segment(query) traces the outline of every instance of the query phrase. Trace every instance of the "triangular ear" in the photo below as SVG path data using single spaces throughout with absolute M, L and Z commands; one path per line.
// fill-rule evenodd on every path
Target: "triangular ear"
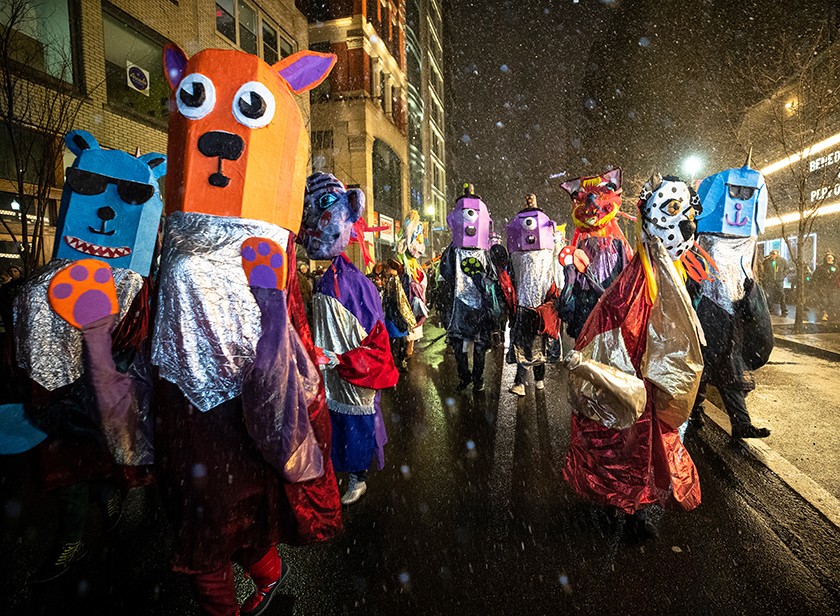
M 337 60 L 337 55 L 329 53 L 322 53 L 305 50 L 288 56 L 272 66 L 289 85 L 292 91 L 297 94 L 313 89 L 325 80 Z
M 73 130 L 66 135 L 65 142 L 68 148 L 77 156 L 82 152 L 86 150 L 97 150 L 101 148 L 96 139 L 89 132 L 82 130 Z
M 163 59 L 165 74 L 171 89 L 175 91 L 182 80 L 186 67 L 188 58 L 183 50 L 175 44 L 168 44 L 164 47 L 163 54 Z
M 362 217 L 365 205 L 365 194 L 361 189 L 355 188 L 349 188 L 346 193 L 350 210 L 354 217 L 352 221 L 354 222 Z
M 617 189 L 621 188 L 622 174 L 622 169 L 619 167 L 611 170 L 602 176 L 610 182 L 611 182 L 615 185 Z
M 150 152 L 140 157 L 139 159 L 147 164 L 150 168 L 154 177 L 157 179 L 166 175 L 166 156 L 162 154 L 154 152 Z
M 569 195 L 573 195 L 580 187 L 581 183 L 580 178 L 576 178 L 576 179 L 565 182 L 560 185 Z

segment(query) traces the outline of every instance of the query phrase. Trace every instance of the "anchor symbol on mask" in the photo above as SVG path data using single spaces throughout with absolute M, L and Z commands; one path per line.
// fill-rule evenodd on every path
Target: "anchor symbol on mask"
M 728 213 L 725 214 L 725 220 L 728 225 L 735 227 L 742 227 L 746 225 L 750 222 L 750 216 L 741 216 L 741 211 L 743 207 L 742 203 L 737 203 L 734 205 L 735 211 L 734 219 L 730 220 Z

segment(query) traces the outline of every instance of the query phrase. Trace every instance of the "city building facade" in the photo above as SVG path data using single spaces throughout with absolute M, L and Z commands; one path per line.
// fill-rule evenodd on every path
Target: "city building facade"
M 366 221 L 370 227 L 385 226 L 385 230 L 369 234 L 367 240 L 377 259 L 387 258 L 394 253 L 398 231 L 409 207 L 409 175 L 407 129 L 406 18 L 404 0 L 298 0 L 298 6 L 309 20 L 310 50 L 336 53 L 338 61 L 329 78 L 311 93 L 312 170 L 332 173 L 348 185 L 360 186 L 366 195 Z M 358 262 L 358 253 L 350 254 Z
M 11 3 L 24 1 L 32 7 L 28 19 L 17 24 L 16 43 L 11 52 L 25 54 L 27 66 L 20 68 L 33 92 L 48 97 L 70 92 L 79 109 L 70 128 L 87 130 L 94 135 L 103 147 L 133 152 L 166 152 L 169 87 L 163 71 L 162 50 L 167 43 L 175 43 L 191 55 L 205 48 L 233 48 L 253 53 L 271 63 L 309 46 L 307 20 L 290 0 L 7 0 Z M 20 204 L 15 200 L 14 161 L 10 159 L 7 130 L 0 130 L 0 216 L 5 224 L 0 227 L 0 263 L 4 266 L 18 262 L 18 246 L 11 238 L 20 233 Z M 51 204 L 43 227 L 44 245 L 42 260 L 51 258 L 51 243 L 63 179 L 63 169 L 72 163 L 72 154 L 66 152 L 63 165 L 56 165 L 50 196 Z M 62 134 L 54 134 L 51 126 L 39 126 L 45 140 L 63 147 Z M 309 116 L 309 97 L 298 97 L 305 118 Z M 8 14 L 0 11 L 0 27 L 8 26 Z
M 446 175 L 443 58 L 443 18 L 441 0 L 406 0 L 406 48 L 408 83 L 408 120 L 410 187 L 410 207 L 419 211 L 426 222 L 427 240 L 431 254 L 440 253 L 442 240 L 437 231 L 443 224 L 447 209 L 446 194 Z

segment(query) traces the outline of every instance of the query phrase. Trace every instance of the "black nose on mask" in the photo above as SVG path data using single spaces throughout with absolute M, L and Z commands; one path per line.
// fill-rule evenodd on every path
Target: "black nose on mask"
M 695 234 L 696 230 L 696 223 L 688 220 L 684 220 L 679 223 L 679 228 L 681 233 L 684 240 L 688 240 Z
M 228 160 L 235 161 L 241 156 L 244 149 L 244 142 L 242 138 L 235 134 L 218 131 L 213 131 L 202 134 L 197 143 L 199 151 L 205 156 L 210 157 L 218 157 L 224 160 Z

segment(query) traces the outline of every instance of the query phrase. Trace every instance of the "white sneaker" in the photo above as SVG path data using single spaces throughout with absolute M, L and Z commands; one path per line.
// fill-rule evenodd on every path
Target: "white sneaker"
M 544 380 L 539 380 L 535 381 L 535 386 L 536 390 L 542 390 L 546 387 L 545 386 Z
M 366 482 L 362 481 L 361 482 L 357 481 L 355 477 L 351 477 L 349 481 L 348 489 L 341 499 L 341 504 L 348 505 L 356 503 L 366 491 Z
M 524 384 L 514 384 L 509 390 L 509 392 L 517 395 L 518 396 L 523 397 L 526 395 L 525 388 Z

